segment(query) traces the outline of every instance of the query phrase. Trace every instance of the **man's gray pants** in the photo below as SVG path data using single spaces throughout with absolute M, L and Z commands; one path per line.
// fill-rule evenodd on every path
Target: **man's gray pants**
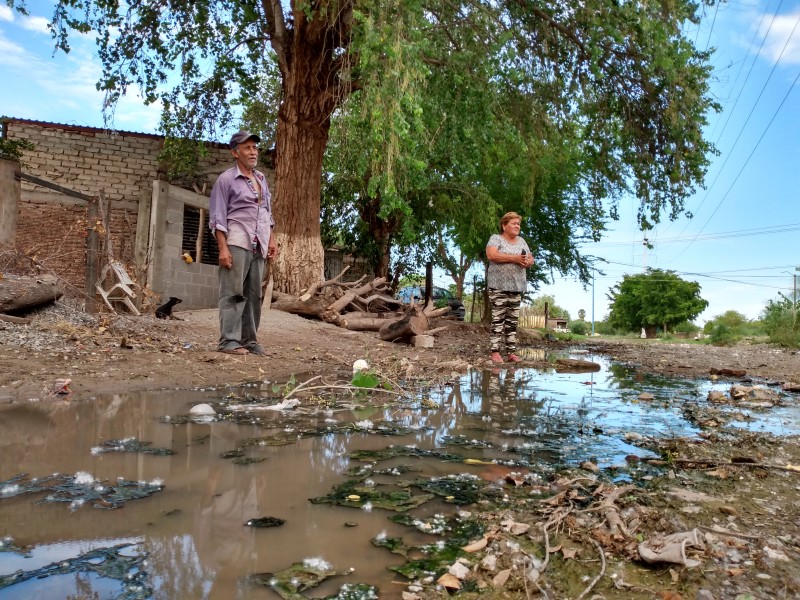
M 233 263 L 231 269 L 219 267 L 219 306 L 220 338 L 218 349 L 231 349 L 239 347 L 251 348 L 257 344 L 257 333 L 260 322 L 262 302 L 261 288 L 265 267 L 265 260 L 261 255 L 240 247 L 229 246 Z

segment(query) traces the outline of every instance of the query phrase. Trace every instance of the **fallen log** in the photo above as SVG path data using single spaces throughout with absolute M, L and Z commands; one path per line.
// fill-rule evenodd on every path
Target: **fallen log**
M 418 307 L 411 307 L 403 318 L 384 324 L 379 330 L 379 336 L 381 340 L 396 342 L 403 341 L 408 342 L 412 337 L 424 334 L 428 327 L 429 322 L 428 317 L 423 310 Z
M 39 277 L 35 278 L 22 277 L 18 278 L 0 278 L 0 312 L 5 313 L 27 310 L 53 303 L 63 295 L 63 288 L 57 279 L 49 277 Z

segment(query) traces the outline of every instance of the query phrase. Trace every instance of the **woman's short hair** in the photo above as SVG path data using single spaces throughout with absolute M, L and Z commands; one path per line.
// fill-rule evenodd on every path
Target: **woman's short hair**
M 501 218 L 500 223 L 500 233 L 502 233 L 505 225 L 513 219 L 517 219 L 521 221 L 521 216 L 515 212 L 512 211 L 507 213 Z

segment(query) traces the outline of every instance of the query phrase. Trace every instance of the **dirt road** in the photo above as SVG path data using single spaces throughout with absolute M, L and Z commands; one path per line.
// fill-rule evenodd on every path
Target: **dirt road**
M 437 335 L 435 348 L 425 349 L 380 341 L 375 333 L 353 332 L 328 324 L 273 310 L 265 311 L 259 337 L 269 354 L 265 357 L 224 355 L 215 351 L 218 333 L 217 310 L 184 311 L 176 314 L 183 320 L 160 320 L 153 317 L 100 316 L 97 320 L 60 304 L 32 315 L 29 326 L 0 322 L 0 402 L 36 397 L 49 390 L 55 379 L 71 378 L 73 391 L 96 394 L 136 390 L 228 385 L 264 380 L 281 381 L 293 375 L 349 372 L 355 359 L 366 359 L 372 366 L 399 369 L 408 377 L 466 371 L 469 366 L 483 367 L 488 357 L 488 332 L 483 326 L 448 320 L 435 323 L 448 328 Z M 742 370 L 749 376 L 781 381 L 800 381 L 800 354 L 762 344 L 727 347 L 642 340 L 611 341 L 600 339 L 582 339 L 578 344 L 649 371 L 688 376 L 706 376 L 714 369 Z M 523 342 L 554 351 L 567 344 L 523 336 Z

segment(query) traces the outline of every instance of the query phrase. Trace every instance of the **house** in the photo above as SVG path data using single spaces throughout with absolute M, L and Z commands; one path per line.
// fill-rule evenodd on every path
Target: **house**
M 4 223 L 0 242 L 13 243 L 20 253 L 34 258 L 42 269 L 57 274 L 67 285 L 67 295 L 80 299 L 87 280 L 87 239 L 93 231 L 111 242 L 109 254 L 98 257 L 97 272 L 112 257 L 125 265 L 134 279 L 151 294 L 163 298 L 175 296 L 183 299 L 182 308 L 192 309 L 216 307 L 218 293 L 216 244 L 208 229 L 208 195 L 218 174 L 232 165 L 232 158 L 226 144 L 207 143 L 208 156 L 201 158 L 198 177 L 192 182 L 170 182 L 166 180 L 166 167 L 158 158 L 164 146 L 164 136 L 4 117 L 0 121 L 2 138 L 29 140 L 35 149 L 23 153 L 18 179 L 0 183 L 4 191 L 18 186 L 20 198 L 12 200 L 13 193 L 0 193 L 0 214 L 17 216 L 12 227 Z M 274 189 L 274 171 L 267 165 L 261 167 Z

